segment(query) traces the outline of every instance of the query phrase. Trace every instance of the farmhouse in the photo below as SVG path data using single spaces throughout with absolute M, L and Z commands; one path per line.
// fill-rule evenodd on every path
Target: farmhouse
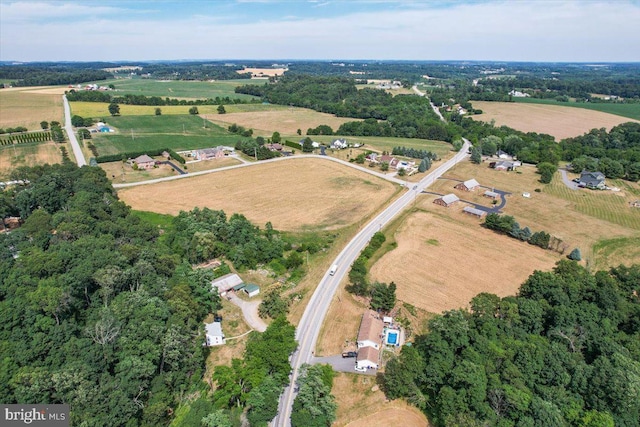
M 480 185 L 475 179 L 471 179 L 458 184 L 454 187 L 454 188 L 465 191 L 472 191 L 479 187 Z
M 451 193 L 441 197 L 434 200 L 434 203 L 443 206 L 448 207 L 454 204 L 460 200 L 455 194 Z
M 221 147 L 216 147 L 214 148 L 210 148 L 198 150 L 195 151 L 194 156 L 197 160 L 207 160 L 224 157 L 225 155 L 224 149 Z
M 211 282 L 212 290 L 217 288 L 218 292 L 223 295 L 230 290 L 235 286 L 243 283 L 242 279 L 236 274 L 231 273 L 220 277 L 217 279 Z
M 340 149 L 344 149 L 348 147 L 348 144 L 346 139 L 337 139 L 333 141 L 330 146 L 331 148 Z
M 356 370 L 360 370 L 363 371 L 369 369 L 378 369 L 379 365 L 379 352 L 377 349 L 370 347 L 366 347 L 360 350 L 359 349 L 356 359 Z
M 225 337 L 222 331 L 221 324 L 220 322 L 212 322 L 214 323 L 205 324 L 206 334 L 206 346 L 214 346 L 221 345 L 225 344 Z
M 505 152 L 501 150 L 499 150 L 496 152 L 496 156 L 501 159 L 510 160 L 512 159 L 512 156 Z
M 583 171 L 579 179 L 579 185 L 585 187 L 593 189 L 605 189 L 605 175 L 599 171 L 593 172 Z
M 283 150 L 283 146 L 281 144 L 277 143 L 270 143 L 265 145 L 268 150 L 275 152 L 279 152 Z
M 373 153 L 373 152 L 366 155 L 365 160 L 374 163 L 378 163 L 379 161 L 379 157 L 380 157 L 377 153 Z
M 504 161 L 492 162 L 489 164 L 490 168 L 501 171 L 510 171 L 515 170 L 516 167 L 521 166 L 521 162 L 517 161 L 516 161 L 502 160 Z
M 380 348 L 382 341 L 381 337 L 383 332 L 384 325 L 382 321 L 374 311 L 370 310 L 364 313 L 362 319 L 357 338 L 357 345 L 358 349 L 369 347 L 377 350 Z
M 463 212 L 472 215 L 476 216 L 480 218 L 484 217 L 487 213 L 485 211 L 475 208 L 469 207 L 471 206 L 467 206 L 463 208 Z
M 381 156 L 379 161 L 382 163 L 385 162 L 389 164 L 389 168 L 396 169 L 397 165 L 399 164 L 399 160 L 389 155 L 385 155 Z
M 132 160 L 132 164 L 136 164 L 139 169 L 151 169 L 154 167 L 155 163 L 154 159 L 149 156 L 145 154 L 139 156 Z

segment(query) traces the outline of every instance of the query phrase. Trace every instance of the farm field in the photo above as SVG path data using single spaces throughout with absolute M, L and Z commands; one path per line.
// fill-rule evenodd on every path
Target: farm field
M 608 113 L 564 106 L 525 103 L 492 102 L 484 101 L 472 101 L 473 108 L 482 110 L 484 114 L 471 116 L 475 120 L 480 120 L 486 122 L 495 121 L 496 126 L 505 125 L 524 132 L 534 132 L 552 135 L 559 141 L 565 138 L 579 136 L 595 128 L 604 128 L 609 129 L 621 123 L 632 121 L 638 121 Z
M 239 113 L 228 112 L 228 114 L 218 115 L 216 110 L 213 114 L 208 114 L 203 112 L 205 117 L 211 121 L 225 127 L 234 123 L 243 127 L 254 129 L 254 134 L 270 137 L 274 131 L 278 131 L 282 135 L 297 135 L 297 130 L 300 128 L 304 135 L 309 128 L 314 128 L 320 125 L 327 125 L 336 130 L 342 123 L 359 120 L 358 119 L 338 117 L 330 114 L 317 112 L 313 110 L 296 107 L 288 107 L 265 105 L 265 111 L 237 112 Z
M 397 284 L 397 299 L 434 313 L 468 306 L 469 301 L 480 292 L 490 292 L 502 297 L 515 294 L 521 283 L 535 270 L 550 270 L 560 257 L 556 254 L 479 227 L 480 221 L 461 212 L 461 206 L 454 206 L 448 209 L 431 203 L 436 196 L 425 195 L 417 205 L 417 210 L 402 218 L 393 236 L 397 244 L 397 248 L 385 254 L 370 270 L 371 280 L 388 283 L 393 281 Z
M 539 175 L 535 173 L 535 167 L 527 166 L 519 168 L 520 173 L 495 171 L 487 167 L 487 163 L 477 166 L 468 162 L 459 164 L 444 176 L 464 180 L 474 177 L 482 185 L 511 192 L 503 213 L 514 216 L 523 228 L 527 224 L 533 231 L 544 230 L 568 243 L 571 249 L 578 246 L 581 250 L 583 259 L 588 259 L 593 262 L 591 249 L 598 241 L 623 237 L 640 237 L 640 209 L 631 208 L 627 202 L 639 198 L 640 185 L 619 180 L 621 192 L 595 191 L 584 189 L 572 191 L 563 185 L 559 172 L 554 176 L 552 183 L 547 185 L 539 183 Z M 481 196 L 475 196 L 453 189 L 454 182 L 438 180 L 429 190 L 442 193 L 455 192 L 459 197 L 473 201 L 484 199 L 484 204 L 489 206 L 489 200 Z M 613 257 L 594 261 L 602 268 L 618 265 L 620 261 Z M 522 192 L 530 192 L 531 198 L 522 197 Z
M 270 220 L 274 228 L 285 231 L 325 230 L 340 228 L 358 221 L 369 215 L 399 192 L 399 188 L 393 184 L 351 168 L 319 159 L 290 159 L 285 161 L 271 162 L 258 165 L 168 182 L 119 190 L 120 198 L 135 209 L 160 213 L 177 214 L 181 210 L 189 210 L 197 206 L 224 210 L 227 214 L 242 213 L 252 222 L 261 226 Z M 180 197 L 166 197 L 171 194 L 179 194 Z
M 384 427 L 398 425 L 405 427 L 424 427 L 429 425 L 427 417 L 416 408 L 411 406 L 402 400 L 387 401 L 383 392 L 379 390 L 375 377 L 343 373 L 338 373 L 334 379 L 332 393 L 335 397 L 338 408 L 336 413 L 337 417 L 333 425 L 337 426 L 360 427 Z
M 176 150 L 183 150 L 212 147 L 220 145 L 234 145 L 241 137 L 232 134 L 217 125 L 207 122 L 207 128 L 202 127 L 205 122 L 200 116 L 188 115 L 136 116 L 124 116 L 110 117 L 107 123 L 115 129 L 117 133 L 105 133 L 93 134 L 92 142 L 97 148 L 99 155 L 105 155 L 131 151 L 138 151 L 165 148 L 172 148 Z
M 63 123 L 64 115 L 61 95 L 46 93 L 41 92 L 51 88 L 49 87 L 42 88 L 24 87 L 19 88 L 9 88 L 0 90 L 0 128 L 14 127 L 23 126 L 30 130 L 41 130 L 40 121 L 58 121 Z
M 47 142 L 45 143 L 32 143 L 18 144 L 14 146 L 4 146 L 0 147 L 0 180 L 8 178 L 11 171 L 20 166 L 33 166 L 41 164 L 50 164 L 59 163 L 63 160 L 60 148 L 62 146 L 66 147 L 70 156 L 73 156 L 70 144 L 60 144 L 53 142 Z
M 114 85 L 116 90 L 108 93 L 114 96 L 129 94 L 152 96 L 158 96 L 164 98 L 193 99 L 222 98 L 228 97 L 234 99 L 250 100 L 255 98 L 254 96 L 242 94 L 236 94 L 234 91 L 235 87 L 246 84 L 263 84 L 265 81 L 253 81 L 249 79 L 206 81 L 155 80 L 154 79 L 128 78 L 121 78 L 94 82 L 102 86 Z
M 514 102 L 526 104 L 542 104 L 549 105 L 568 106 L 574 108 L 580 108 L 597 111 L 613 114 L 637 120 L 640 120 L 640 103 L 631 104 L 615 103 L 570 102 L 562 102 L 550 99 L 524 98 L 514 98 Z
M 121 116 L 116 116 L 115 118 L 133 116 L 155 116 L 155 108 L 161 108 L 162 116 L 177 115 L 188 115 L 189 110 L 192 106 L 187 105 L 179 106 L 148 106 L 119 104 Z M 109 113 L 108 108 L 108 103 L 76 101 L 70 102 L 70 107 L 73 115 L 77 115 L 87 118 L 94 118 L 99 120 L 108 122 L 114 119 Z M 197 106 L 199 113 L 217 113 L 217 105 L 202 105 L 204 106 Z

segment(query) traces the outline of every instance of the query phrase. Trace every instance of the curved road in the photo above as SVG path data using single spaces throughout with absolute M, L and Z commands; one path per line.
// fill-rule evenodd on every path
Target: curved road
M 71 116 L 70 107 L 66 95 L 63 95 L 63 100 L 65 119 L 65 125 L 64 127 L 71 144 L 74 155 L 79 168 L 87 164 L 82 151 L 75 134 L 74 135 L 73 127 L 71 121 Z
M 291 356 L 292 371 L 290 383 L 285 389 L 279 403 L 278 414 L 271 424 L 275 426 L 290 427 L 290 417 L 294 400 L 296 395 L 295 388 L 299 369 L 302 364 L 311 362 L 319 333 L 333 297 L 343 278 L 348 272 L 350 266 L 367 244 L 373 235 L 416 199 L 417 195 L 457 163 L 467 157 L 470 144 L 468 140 L 464 139 L 464 144 L 461 150 L 451 159 L 441 165 L 412 187 L 369 223 L 352 239 L 331 264 L 339 265 L 333 277 L 327 271 L 317 287 L 308 304 L 296 330 L 296 339 L 298 343 L 298 348 Z

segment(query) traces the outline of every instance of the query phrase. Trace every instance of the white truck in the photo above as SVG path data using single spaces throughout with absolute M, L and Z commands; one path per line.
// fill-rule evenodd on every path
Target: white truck
M 333 264 L 329 272 L 330 276 L 334 276 L 335 272 L 336 273 L 338 266 L 337 264 Z

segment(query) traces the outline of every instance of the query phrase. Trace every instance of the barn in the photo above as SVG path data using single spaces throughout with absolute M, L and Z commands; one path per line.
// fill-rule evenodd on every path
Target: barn
M 455 194 L 451 193 L 443 196 L 434 200 L 434 203 L 443 206 L 448 207 L 456 203 L 460 200 Z

